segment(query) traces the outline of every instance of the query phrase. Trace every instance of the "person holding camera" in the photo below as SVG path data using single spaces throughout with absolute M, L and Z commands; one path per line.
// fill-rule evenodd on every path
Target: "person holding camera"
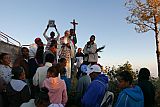
M 98 61 L 97 45 L 95 42 L 95 37 L 96 36 L 92 35 L 91 34 L 90 41 L 88 41 L 83 50 L 84 55 L 85 53 L 84 57 L 84 61 L 88 63 L 89 64 L 93 65 L 97 63 Z

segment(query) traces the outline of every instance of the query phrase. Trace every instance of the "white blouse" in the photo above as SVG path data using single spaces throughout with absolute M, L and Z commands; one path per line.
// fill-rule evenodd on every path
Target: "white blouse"
M 3 78 L 6 83 L 8 84 L 11 80 L 12 75 L 11 70 L 12 69 L 8 66 L 0 64 L 0 78 Z

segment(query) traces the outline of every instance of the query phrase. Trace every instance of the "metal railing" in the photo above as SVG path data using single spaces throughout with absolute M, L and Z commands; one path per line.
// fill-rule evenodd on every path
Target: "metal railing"
M 8 44 L 16 45 L 17 42 L 19 47 L 21 47 L 21 43 L 10 36 L 0 31 L 0 40 L 1 40 L 8 43 Z M 2 39 L 3 39 L 3 40 Z
M 0 33 L 0 40 L 3 41 L 7 41 L 8 44 L 9 42 L 8 38 Z

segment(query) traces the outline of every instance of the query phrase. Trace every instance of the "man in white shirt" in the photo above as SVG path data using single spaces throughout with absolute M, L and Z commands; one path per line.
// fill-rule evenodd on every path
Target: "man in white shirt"
M 40 89 L 42 86 L 42 84 L 44 80 L 46 77 L 48 68 L 52 66 L 52 64 L 54 61 L 54 56 L 51 54 L 47 54 L 45 58 L 45 65 L 42 67 L 37 68 L 37 70 L 33 78 L 33 85 L 35 86 L 39 86 Z

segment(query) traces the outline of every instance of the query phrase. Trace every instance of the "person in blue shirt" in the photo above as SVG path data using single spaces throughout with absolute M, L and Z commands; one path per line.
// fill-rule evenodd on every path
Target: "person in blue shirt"
M 108 88 L 108 77 L 103 74 L 101 74 L 101 69 L 99 65 L 92 65 L 90 68 L 89 72 L 88 72 L 90 76 L 92 81 L 90 85 L 89 84 L 88 88 L 84 94 L 84 95 L 81 100 L 82 106 L 83 107 L 100 107 L 102 101 L 105 93 Z
M 117 77 L 119 84 L 119 88 L 123 89 L 122 90 L 119 95 L 118 98 L 117 103 L 116 101 L 115 107 L 144 107 L 144 98 L 143 93 L 140 87 L 138 86 L 133 86 L 132 84 L 133 78 L 131 74 L 127 71 L 122 71 Z

